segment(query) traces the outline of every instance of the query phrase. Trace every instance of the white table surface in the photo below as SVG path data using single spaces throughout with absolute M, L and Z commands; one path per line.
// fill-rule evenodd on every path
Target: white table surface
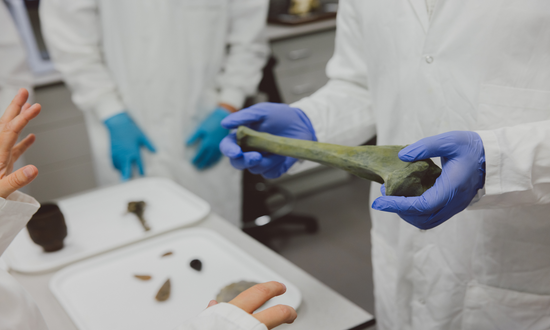
M 207 218 L 192 227 L 209 228 L 219 233 L 235 244 L 294 284 L 302 291 L 303 301 L 298 311 L 298 317 L 293 325 L 284 325 L 276 329 L 333 330 L 363 329 L 366 327 L 356 327 L 373 321 L 373 316 L 348 300 L 273 251 L 253 239 L 220 217 L 211 213 Z M 50 330 L 77 330 L 74 324 L 50 291 L 49 282 L 55 272 L 37 275 L 26 275 L 15 272 L 10 272 L 19 281 L 34 298 L 42 313 Z M 205 305 L 209 302 L 197 302 Z

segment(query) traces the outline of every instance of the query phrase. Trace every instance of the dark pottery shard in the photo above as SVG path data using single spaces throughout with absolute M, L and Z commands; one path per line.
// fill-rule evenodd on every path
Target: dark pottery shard
M 129 202 L 127 207 L 127 211 L 136 215 L 141 224 L 145 231 L 149 231 L 151 229 L 150 228 L 146 221 L 144 217 L 144 213 L 146 205 L 147 204 L 143 201 L 132 201 L 134 202 Z
M 391 196 L 419 196 L 432 186 L 441 173 L 441 169 L 429 159 L 415 162 L 403 162 L 398 157 L 399 152 L 405 146 L 364 146 L 352 147 L 295 139 L 286 138 L 258 132 L 246 127 L 240 126 L 237 132 L 238 143 L 242 146 L 245 151 L 263 151 L 310 161 L 342 169 L 359 177 L 380 183 L 385 183 L 386 195 Z
M 153 278 L 151 277 L 153 276 L 147 275 L 135 275 L 133 276 L 143 281 L 147 281 Z
M 173 255 L 173 252 L 169 251 L 171 252 L 167 252 L 162 255 L 161 258 L 164 257 L 168 256 Z
M 201 271 L 202 269 L 202 263 L 201 261 L 197 259 L 193 259 L 190 263 L 190 267 L 196 270 L 197 271 Z
M 47 203 L 42 205 L 27 224 L 27 229 L 31 238 L 34 242 L 42 247 L 45 252 L 52 252 L 60 250 L 64 247 L 63 241 L 67 235 L 67 228 L 63 214 L 56 204 Z
M 241 293 L 259 283 L 255 282 L 241 281 L 239 282 L 233 283 L 223 288 L 216 297 L 216 301 L 219 303 L 225 302 L 225 303 L 229 302 L 235 298 Z
M 163 285 L 159 290 L 155 298 L 157 301 L 162 302 L 168 300 L 170 296 L 171 290 L 171 286 L 170 279 L 167 279 L 165 283 Z

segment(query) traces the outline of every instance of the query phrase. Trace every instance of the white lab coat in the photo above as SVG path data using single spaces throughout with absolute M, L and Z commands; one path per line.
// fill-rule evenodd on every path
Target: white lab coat
M 374 272 L 377 326 L 380 330 L 437 329 L 453 330 L 508 329 L 550 329 L 550 165 L 550 2 L 542 0 L 486 0 L 439 1 L 429 21 L 425 0 L 341 0 L 338 21 L 336 51 L 327 68 L 330 82 L 314 95 L 294 104 L 309 116 L 320 142 L 355 145 L 365 142 L 376 132 L 379 144 L 410 144 L 422 138 L 453 130 L 474 130 L 479 132 L 485 147 L 487 172 L 485 187 L 480 193 L 480 199 L 468 209 L 432 230 L 421 231 L 391 213 L 372 211 L 372 256 Z M 372 184 L 371 201 L 380 196 L 380 184 Z
M 43 317 L 34 302 L 30 296 L 9 273 L 0 268 L 0 329 L 13 330 L 47 330 Z M 0 198 L 0 256 L 5 251 L 11 242 L 31 217 L 39 209 L 39 204 L 31 197 L 19 192 L 15 192 L 8 197 L 8 199 Z
M 151 0 L 147 1 L 125 0 L 42 0 L 40 13 L 45 38 L 56 66 L 73 92 L 73 100 L 85 113 L 96 165 L 96 175 L 101 185 L 118 183 L 120 175 L 112 166 L 108 132 L 102 121 L 126 109 L 157 147 L 156 155 L 143 150 L 147 175 L 169 177 L 209 202 L 215 211 L 236 224 L 240 224 L 241 173 L 230 166 L 228 159 L 223 159 L 216 167 L 203 171 L 197 171 L 190 162 L 196 152 L 196 148 L 185 148 L 185 142 L 203 120 L 222 102 L 238 108 L 242 107 L 246 96 L 253 94 L 261 78 L 261 71 L 269 52 L 263 33 L 267 12 L 267 0 Z
M 26 53 L 21 39 L 6 5 L 3 1 L 0 1 L 0 113 L 3 113 L 14 97 L 20 88 L 25 88 L 32 93 L 32 74 L 27 64 Z
M 10 274 L 4 270 L 0 268 L 0 330 L 47 330 L 46 324 L 41 313 L 32 298 Z M 207 309 L 184 325 L 180 326 L 176 330 L 267 330 L 266 326 L 238 307 L 228 304 L 219 304 Z M 19 192 L 15 192 L 6 199 L 0 197 L 0 257 L 15 237 L 25 226 L 28 221 L 40 206 L 36 200 L 29 196 Z

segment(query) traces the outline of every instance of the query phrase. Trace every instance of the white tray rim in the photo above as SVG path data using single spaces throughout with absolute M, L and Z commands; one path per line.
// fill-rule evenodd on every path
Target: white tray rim
M 175 185 L 185 193 L 189 199 L 201 206 L 203 214 L 194 221 L 178 225 L 167 227 L 161 230 L 147 232 L 141 237 L 124 240 L 106 247 L 102 250 L 79 254 L 79 257 L 68 261 L 52 262 L 49 267 L 33 267 L 30 265 L 21 264 L 18 259 L 13 257 L 11 250 L 9 249 L 4 253 L 5 261 L 11 270 L 24 274 L 43 274 L 58 270 L 68 265 L 124 247 L 176 230 L 193 226 L 207 217 L 211 213 L 211 208 L 210 204 L 170 179 L 159 177 L 147 177 L 133 180 L 127 183 L 133 183 L 139 181 L 156 181 L 157 183 Z M 55 203 L 83 195 L 118 186 L 113 184 L 112 186 L 99 188 L 54 200 Z M 21 229 L 26 231 L 26 228 Z
M 49 283 L 50 290 L 79 330 L 91 330 L 79 316 L 76 310 L 64 297 L 63 292 L 60 288 L 60 284 L 67 278 L 76 273 L 79 273 L 97 264 L 101 264 L 105 261 L 115 260 L 120 256 L 132 254 L 133 250 L 140 250 L 146 245 L 155 245 L 159 242 L 166 240 L 182 235 L 190 235 L 195 234 L 209 237 L 216 240 L 238 254 L 240 258 L 246 259 L 257 264 L 262 269 L 275 274 L 280 278 L 284 280 L 286 286 L 294 289 L 298 297 L 295 309 L 297 311 L 303 300 L 302 294 L 299 288 L 282 276 L 253 257 L 221 235 L 213 230 L 204 228 L 190 228 L 186 229 L 180 229 L 174 232 L 167 233 L 154 239 L 130 245 L 120 249 L 75 263 L 58 271 L 51 279 Z

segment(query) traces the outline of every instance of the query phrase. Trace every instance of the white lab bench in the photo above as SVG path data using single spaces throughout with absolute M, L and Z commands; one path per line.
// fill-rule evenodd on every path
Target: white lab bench
M 298 310 L 298 317 L 294 324 L 290 326 L 285 325 L 278 328 L 282 330 L 286 329 L 307 330 L 311 329 L 322 330 L 346 330 L 351 329 L 355 330 L 366 329 L 374 324 L 373 316 L 334 291 L 279 255 L 253 239 L 215 214 L 211 214 L 193 227 L 206 228 L 214 230 L 264 264 L 291 282 L 299 288 L 303 296 L 303 301 Z M 64 310 L 50 291 L 49 283 L 55 272 L 36 275 L 27 275 L 14 272 L 10 272 L 20 282 L 36 301 L 50 330 L 76 330 L 77 328 Z M 196 302 L 206 306 L 207 302 Z

